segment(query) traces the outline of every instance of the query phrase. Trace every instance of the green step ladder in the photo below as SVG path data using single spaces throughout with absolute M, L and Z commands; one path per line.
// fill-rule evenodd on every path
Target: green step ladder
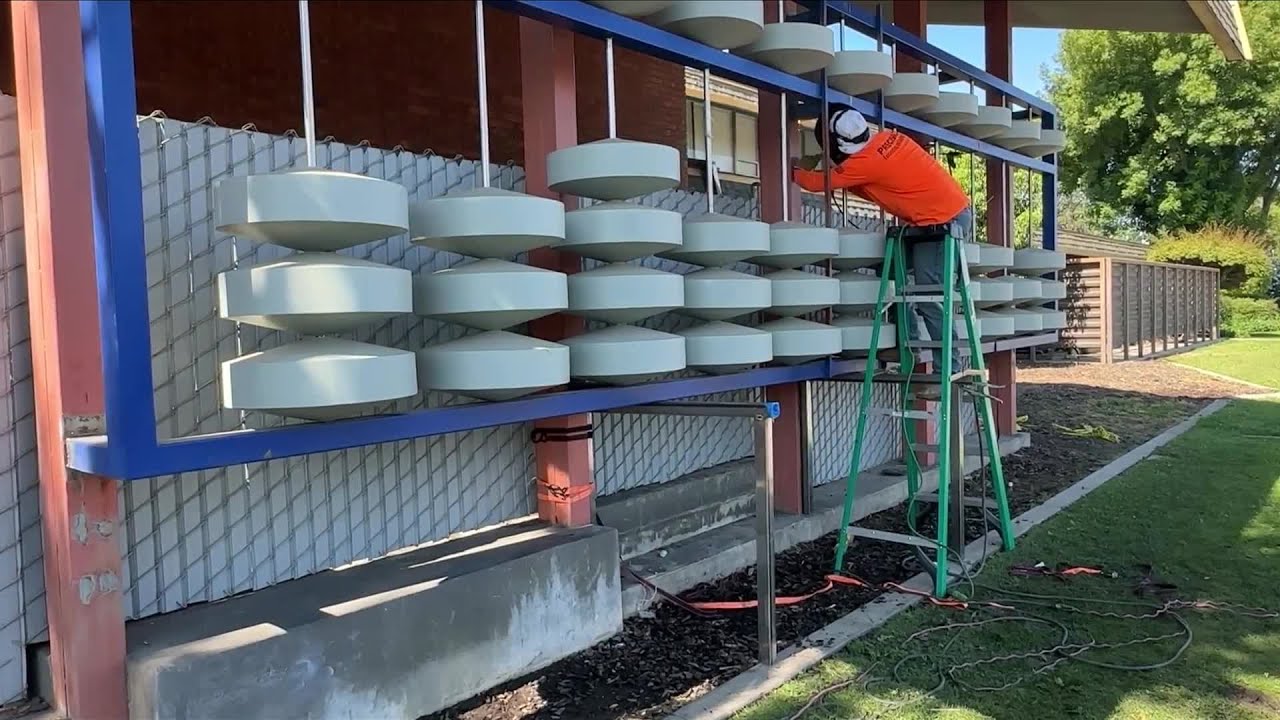
M 942 285 L 908 285 L 905 247 L 915 228 L 896 226 L 888 230 L 869 348 L 878 348 L 884 313 L 890 303 L 895 305 L 899 372 L 879 372 L 873 349 L 865 368 L 843 505 L 842 531 L 837 542 L 834 572 L 842 570 L 850 536 L 913 545 L 925 567 L 933 573 L 935 597 L 947 596 L 950 556 L 958 556 L 963 570 L 965 507 L 980 507 L 988 522 L 999 530 L 1004 551 L 1014 548 L 1014 535 L 1003 477 L 1001 459 L 972 297 L 968 268 L 961 247 L 948 226 L 944 233 L 931 228 L 929 240 L 944 237 Z M 908 488 L 907 522 L 912 534 L 893 533 L 852 526 L 856 484 L 870 413 L 900 418 L 904 442 Z M 985 446 L 994 498 L 964 496 L 964 443 L 960 405 L 965 394 L 978 401 L 979 438 Z M 912 342 L 907 335 L 914 316 L 908 305 L 917 302 L 937 302 L 942 304 L 942 339 Z M 961 372 L 953 367 L 956 291 L 959 302 L 972 369 Z M 917 452 L 934 453 L 938 459 L 938 492 L 921 494 L 922 470 Z M 872 408 L 873 382 L 899 384 L 900 405 L 896 408 Z M 916 531 L 920 503 L 936 505 L 937 537 L 928 539 Z M 938 427 L 937 445 L 917 444 L 914 420 L 935 419 Z M 917 350 L 934 349 L 937 374 L 913 374 Z M 937 413 L 911 408 L 915 399 L 937 400 Z M 892 278 L 894 298 L 889 297 Z M 914 391 L 924 385 L 926 393 Z M 935 551 L 931 560 L 926 550 Z

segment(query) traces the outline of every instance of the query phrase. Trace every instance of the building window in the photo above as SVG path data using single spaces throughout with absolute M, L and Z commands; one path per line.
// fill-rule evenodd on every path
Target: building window
M 757 120 L 753 114 L 714 105 L 712 109 L 712 160 L 720 172 L 753 178 L 759 177 L 759 165 L 757 141 Z M 706 160 L 704 112 L 702 101 L 688 100 L 687 104 L 688 120 L 687 154 L 690 159 Z

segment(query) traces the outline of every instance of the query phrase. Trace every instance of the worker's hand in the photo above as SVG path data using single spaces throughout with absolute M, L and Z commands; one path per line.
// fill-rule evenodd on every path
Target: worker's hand
M 818 169 L 822 164 L 824 157 L 819 154 L 793 158 L 792 163 L 793 170 L 797 168 L 810 171 Z

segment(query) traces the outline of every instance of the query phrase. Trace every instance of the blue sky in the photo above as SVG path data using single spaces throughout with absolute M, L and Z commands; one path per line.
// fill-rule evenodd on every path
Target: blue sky
M 1052 66 L 1054 56 L 1059 48 L 1062 31 L 1033 28 L 1015 28 L 1013 35 L 1013 84 L 1039 95 L 1043 95 L 1043 84 L 1041 80 L 1041 67 L 1045 65 Z M 928 30 L 929 42 L 978 67 L 985 67 L 984 30 L 980 27 L 931 25 Z M 861 49 L 874 48 L 874 40 L 852 30 L 845 30 L 845 49 Z

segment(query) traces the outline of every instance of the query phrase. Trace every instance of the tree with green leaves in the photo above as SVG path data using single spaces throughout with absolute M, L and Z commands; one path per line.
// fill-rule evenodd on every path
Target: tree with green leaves
M 1251 62 L 1227 62 L 1208 35 L 1081 31 L 1064 32 L 1057 70 L 1047 77 L 1051 99 L 1059 109 L 1068 133 L 1068 147 L 1061 157 L 1063 191 L 1083 190 L 1093 219 L 1109 232 L 1127 222 L 1141 231 L 1156 234 L 1218 222 L 1267 230 L 1280 197 L 1280 1 L 1246 0 L 1241 7 L 1255 56 Z

